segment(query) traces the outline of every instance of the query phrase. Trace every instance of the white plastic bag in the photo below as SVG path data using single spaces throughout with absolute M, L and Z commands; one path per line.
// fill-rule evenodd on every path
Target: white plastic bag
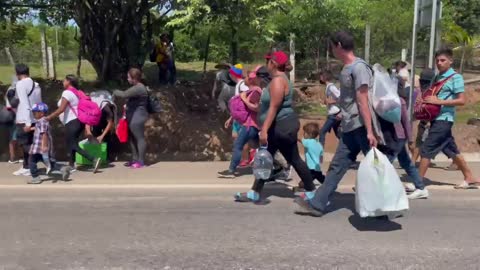
M 401 103 L 400 98 L 398 94 L 398 80 L 392 79 L 386 70 L 379 64 L 375 64 L 373 67 L 374 77 L 372 100 L 373 107 L 375 111 L 379 116 L 388 121 L 394 123 L 399 123 L 401 120 Z
M 395 169 L 386 156 L 377 149 L 373 147 L 360 164 L 357 174 L 356 185 L 356 210 L 362 218 L 371 217 L 383 216 L 387 215 L 390 219 L 404 215 L 409 208 L 409 202 L 405 190 Z

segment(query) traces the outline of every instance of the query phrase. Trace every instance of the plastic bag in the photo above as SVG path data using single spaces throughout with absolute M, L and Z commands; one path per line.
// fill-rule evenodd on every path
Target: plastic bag
M 118 126 L 117 124 L 116 134 L 118 138 L 120 143 L 124 143 L 128 142 L 128 123 L 126 118 L 124 117 L 122 117 L 119 121 Z
M 362 218 L 368 217 L 387 216 L 391 219 L 397 217 L 404 215 L 409 208 L 409 202 L 405 190 L 395 169 L 386 156 L 374 147 L 361 162 L 357 173 L 356 186 L 356 210 Z
M 376 113 L 382 118 L 392 123 L 399 123 L 401 120 L 401 103 L 400 98 L 398 94 L 398 80 L 395 78 L 392 79 L 390 76 L 380 64 L 375 64 L 372 68 L 374 72 L 374 80 L 372 98 L 373 107 Z

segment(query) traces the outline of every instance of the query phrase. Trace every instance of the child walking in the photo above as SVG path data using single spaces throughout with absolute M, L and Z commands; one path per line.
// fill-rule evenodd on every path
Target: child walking
M 325 177 L 321 170 L 321 163 L 323 159 L 323 147 L 318 138 L 319 136 L 319 125 L 316 123 L 309 123 L 303 126 L 304 135 L 304 139 L 300 140 L 305 150 L 305 159 L 308 167 L 314 180 L 316 180 L 323 184 Z M 300 182 L 298 188 L 294 189 L 295 192 L 303 190 L 303 182 Z
M 47 173 L 49 175 L 55 165 L 53 157 L 53 146 L 50 125 L 45 116 L 48 111 L 48 106 L 44 103 L 37 103 L 32 108 L 32 112 L 37 122 L 36 123 L 35 127 L 31 127 L 34 134 L 33 142 L 30 149 L 30 171 L 32 178 L 27 182 L 30 184 L 41 184 L 43 180 L 39 177 L 39 171 L 36 164 L 40 161 L 44 162 L 47 169 Z M 70 174 L 70 170 L 69 167 L 63 167 L 61 170 L 63 181 L 67 180 Z

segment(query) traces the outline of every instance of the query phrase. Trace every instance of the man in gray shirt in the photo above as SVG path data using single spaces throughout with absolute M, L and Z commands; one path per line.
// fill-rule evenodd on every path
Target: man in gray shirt
M 346 32 L 341 31 L 334 34 L 330 40 L 333 53 L 337 59 L 341 60 L 344 64 L 340 77 L 340 89 L 341 95 L 338 104 L 342 111 L 342 122 L 341 122 L 343 133 L 335 154 L 328 170 L 324 184 L 317 190 L 313 199 L 309 200 L 302 198 L 297 198 L 295 201 L 299 207 L 297 213 L 308 214 L 315 216 L 322 216 L 327 210 L 331 196 L 337 188 L 339 183 L 345 174 L 355 161 L 360 152 L 367 153 L 371 147 L 376 147 L 379 142 L 383 142 L 382 136 L 377 119 L 370 102 L 370 95 L 373 84 L 373 77 L 372 70 L 364 60 L 357 58 L 354 54 L 354 39 L 352 35 Z

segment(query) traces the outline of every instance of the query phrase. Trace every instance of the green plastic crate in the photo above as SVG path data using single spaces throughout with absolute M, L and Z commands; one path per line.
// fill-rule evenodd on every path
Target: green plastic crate
M 100 158 L 101 159 L 103 164 L 107 164 L 107 144 L 105 143 L 97 144 L 99 143 L 80 142 L 79 145 L 81 149 L 83 149 L 91 155 L 96 158 Z M 76 155 L 75 160 L 77 165 L 92 165 L 92 162 L 87 159 L 78 153 L 76 153 Z

